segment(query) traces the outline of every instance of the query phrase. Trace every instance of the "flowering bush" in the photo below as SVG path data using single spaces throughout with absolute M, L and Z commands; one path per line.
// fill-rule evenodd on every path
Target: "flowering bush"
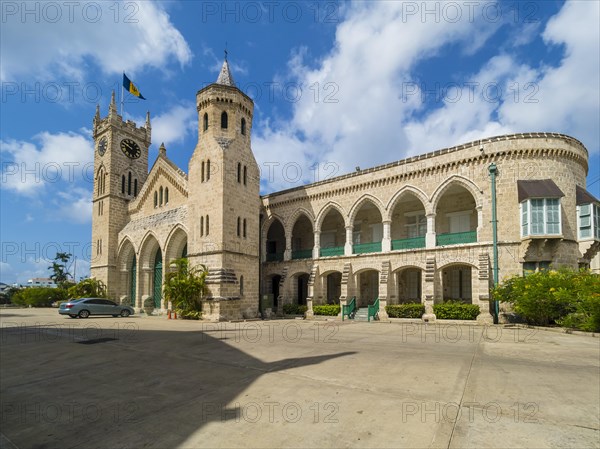
M 542 271 L 531 274 L 525 277 L 517 276 L 508 279 L 492 291 L 494 298 L 502 302 L 510 303 L 517 314 L 521 316 L 530 324 L 541 325 L 557 324 L 566 327 L 571 327 L 588 331 L 600 331 L 600 276 L 584 270 L 578 271 L 564 269 L 557 271 Z

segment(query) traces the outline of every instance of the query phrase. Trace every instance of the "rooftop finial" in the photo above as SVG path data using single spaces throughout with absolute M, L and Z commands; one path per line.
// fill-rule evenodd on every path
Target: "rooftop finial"
M 150 118 L 150 113 L 151 112 L 147 111 L 146 118 L 146 128 L 150 128 L 151 127 Z
M 225 44 L 224 57 L 225 61 L 227 61 L 228 54 L 227 45 L 227 41 Z
M 166 156 L 166 148 L 163 141 L 160 146 L 159 149 L 159 155 L 164 156 Z
M 109 106 L 109 113 L 111 112 L 115 112 L 117 111 L 116 104 L 115 95 L 115 91 L 113 90 L 112 92 L 110 105 Z

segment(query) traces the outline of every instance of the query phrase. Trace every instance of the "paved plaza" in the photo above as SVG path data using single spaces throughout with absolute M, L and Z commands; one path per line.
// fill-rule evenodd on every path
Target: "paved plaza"
M 549 447 L 600 448 L 600 338 L 520 328 L 470 326 L 438 323 L 426 325 L 412 322 L 376 323 L 284 320 L 213 324 L 151 317 L 69 319 L 58 315 L 56 309 L 1 309 L 1 448 L 319 447 L 395 447 L 474 448 Z

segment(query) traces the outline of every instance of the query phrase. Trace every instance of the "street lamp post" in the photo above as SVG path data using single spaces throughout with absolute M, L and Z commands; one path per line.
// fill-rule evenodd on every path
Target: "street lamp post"
M 497 229 L 497 216 L 496 193 L 496 178 L 498 171 L 496 164 L 492 163 L 489 167 L 489 174 L 491 178 L 492 215 L 493 245 L 493 277 L 494 287 L 497 287 L 498 283 L 499 270 L 498 263 L 498 252 Z M 499 309 L 498 301 L 494 299 L 494 318 L 496 323 L 498 323 Z

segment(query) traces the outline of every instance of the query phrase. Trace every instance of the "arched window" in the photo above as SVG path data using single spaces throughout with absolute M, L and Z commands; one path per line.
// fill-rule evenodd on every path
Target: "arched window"
M 240 237 L 241 233 L 241 219 L 239 216 L 237 219 L 237 236 Z
M 165 188 L 165 204 L 168 204 L 169 200 L 169 192 L 168 188 L 169 187 Z
M 243 276 L 240 276 L 240 296 L 243 296 L 244 294 L 244 280 Z
M 132 176 L 130 171 L 128 174 L 128 195 L 131 195 L 132 191 Z
M 237 182 L 240 183 L 241 181 L 241 163 L 238 163 L 237 166 Z
M 244 219 L 243 222 L 243 237 L 246 238 L 247 234 L 246 229 L 247 231 L 247 226 L 246 219 Z
M 242 118 L 241 121 L 241 134 L 244 135 L 246 134 L 246 122 L 245 118 Z
M 208 129 L 209 123 L 208 119 L 208 115 L 209 114 L 205 113 L 203 119 L 203 131 L 207 131 Z
M 221 115 L 221 128 L 223 129 L 227 129 L 228 127 L 228 116 L 226 112 L 224 110 Z
M 201 182 L 204 182 L 205 178 L 205 162 L 203 161 L 201 165 Z
M 211 168 L 210 164 L 210 160 L 208 160 L 206 166 L 206 181 L 208 181 L 210 180 Z
M 137 178 L 135 179 L 134 180 L 134 196 L 137 196 L 138 188 L 138 182 Z
M 125 192 L 125 175 L 122 175 L 122 178 L 121 191 L 123 195 Z
M 243 171 L 243 184 L 246 185 L 247 183 L 247 168 L 248 167 L 244 166 Z
M 162 185 L 159 190 L 159 205 L 162 206 L 163 204 L 163 190 Z
M 154 207 L 156 208 L 158 205 L 158 194 L 156 190 L 154 193 Z
M 210 216 L 206 215 L 206 234 L 208 237 L 209 233 L 209 217 Z
M 204 218 L 202 215 L 200 222 L 200 235 L 203 236 L 204 234 Z

